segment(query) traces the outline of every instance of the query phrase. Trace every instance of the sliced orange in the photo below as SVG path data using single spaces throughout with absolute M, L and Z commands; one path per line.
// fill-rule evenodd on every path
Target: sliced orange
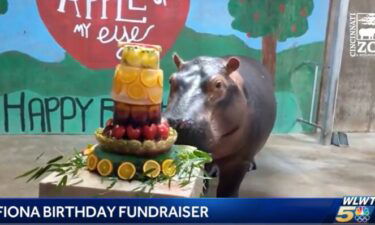
M 148 91 L 149 97 L 149 98 L 154 104 L 158 104 L 161 103 L 162 99 L 162 89 L 160 88 L 155 88 L 153 89 Z
M 98 162 L 98 157 L 96 155 L 92 154 L 90 154 L 87 158 L 86 162 L 86 166 L 88 170 L 93 171 L 95 170 Z
M 135 99 L 140 99 L 145 97 L 145 91 L 142 85 L 137 82 L 137 83 L 130 84 L 127 89 L 127 93 L 130 98 Z
M 143 167 L 143 171 L 147 177 L 153 178 L 157 177 L 160 173 L 161 169 L 159 163 L 157 161 L 153 160 L 148 160 L 144 163 Z
M 163 72 L 161 69 L 160 72 L 158 76 L 158 83 L 161 88 L 163 88 Z
M 141 70 L 138 68 L 127 66 L 123 66 L 122 64 L 119 68 L 118 73 L 119 74 L 117 74 L 123 83 L 128 84 L 133 82 L 137 79 L 140 74 Z
M 141 73 L 141 74 L 140 78 L 143 85 L 150 88 L 155 86 L 157 85 L 158 77 L 158 70 L 150 69 L 143 69 Z
M 169 177 L 171 177 L 175 175 L 176 173 L 176 166 L 173 159 L 167 159 L 163 161 L 162 166 L 162 170 L 163 174 Z
M 123 162 L 119 167 L 117 171 L 118 177 L 124 180 L 129 180 L 133 178 L 136 172 L 136 169 L 133 163 L 129 162 Z
M 111 174 L 113 170 L 113 166 L 111 161 L 107 159 L 102 159 L 102 161 L 101 159 L 97 165 L 97 169 L 100 175 L 103 176 L 107 176 Z
M 88 155 L 92 154 L 94 152 L 96 145 L 88 144 L 90 145 L 86 145 L 88 146 L 84 149 L 83 154 L 87 156 Z

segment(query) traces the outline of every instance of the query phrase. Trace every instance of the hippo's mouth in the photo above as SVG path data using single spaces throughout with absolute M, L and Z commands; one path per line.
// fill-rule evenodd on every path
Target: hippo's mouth
M 233 134 L 238 130 L 239 130 L 240 126 L 238 125 L 236 126 L 232 129 L 222 135 L 221 138 L 224 138 L 229 136 Z
M 206 151 L 210 150 L 209 149 L 210 144 L 209 146 L 210 135 L 207 129 L 207 125 L 195 124 L 191 124 L 191 126 L 181 126 L 181 124 L 180 124 L 173 126 L 176 130 L 178 134 L 178 138 L 177 139 L 176 144 L 189 145 L 195 146 L 196 147 L 201 150 Z

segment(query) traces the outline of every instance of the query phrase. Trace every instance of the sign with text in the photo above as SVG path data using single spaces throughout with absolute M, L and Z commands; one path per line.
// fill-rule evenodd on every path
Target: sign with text
M 0 133 L 10 133 L 14 134 L 31 133 L 37 134 L 50 133 L 65 133 L 69 134 L 80 133 L 92 133 L 98 126 L 102 127 L 106 120 L 112 116 L 113 112 L 113 101 L 109 96 L 89 97 L 66 96 L 50 97 L 45 97 L 29 91 L 21 91 L 0 96 L 0 108 L 4 109 L 0 111 Z
M 317 223 L 319 224 L 335 222 L 336 213 L 342 202 L 341 198 L 301 198 L 231 199 L 216 199 L 212 198 L 204 199 L 170 199 L 166 198 L 162 199 L 143 198 L 137 199 L 103 199 L 99 198 L 85 199 L 53 199 L 0 199 L 0 223 L 18 223 L 22 222 L 27 223 L 76 223 Z M 372 217 L 367 220 L 362 222 L 371 223 L 375 222 L 373 217 Z
M 117 46 L 119 41 L 126 42 L 141 42 L 161 45 L 164 53 L 173 45 L 180 31 L 183 27 L 189 10 L 189 0 L 150 0 L 146 1 L 136 0 L 37 0 L 40 15 L 50 33 L 61 46 L 76 59 L 81 63 L 89 68 L 94 69 L 113 68 L 118 63 L 120 50 Z

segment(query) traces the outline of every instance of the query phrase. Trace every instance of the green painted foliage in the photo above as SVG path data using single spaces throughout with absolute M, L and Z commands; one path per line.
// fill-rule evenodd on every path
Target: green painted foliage
M 260 37 L 270 35 L 274 35 L 280 41 L 285 41 L 287 38 L 300 36 L 306 32 L 308 28 L 307 18 L 312 12 L 314 6 L 313 4 L 313 0 L 230 0 L 228 7 L 229 12 L 233 17 L 232 27 L 235 29 L 245 33 L 250 37 Z
M 0 0 L 0 14 L 5 14 L 7 12 L 8 8 L 8 0 Z
M 69 55 L 67 53 L 64 60 L 59 63 L 47 63 L 41 62 L 27 55 L 17 52 L 7 52 L 0 55 L 0 95 L 19 90 L 28 89 L 45 96 L 73 95 L 84 96 L 96 96 L 110 93 L 113 70 L 90 70 L 83 66 Z
M 14 91 L 28 89 L 45 96 L 66 95 L 89 96 L 96 96 L 109 94 L 111 89 L 113 70 L 91 70 L 86 68 L 67 54 L 65 59 L 61 62 L 57 63 L 44 63 L 24 54 L 17 52 L 7 52 L 0 55 L 0 95 Z M 175 71 L 175 67 L 172 61 L 172 56 L 173 52 L 178 52 L 181 56 L 187 60 L 200 55 L 219 56 L 230 55 L 228 54 L 248 56 L 258 59 L 260 55 L 259 51 L 249 48 L 239 39 L 234 36 L 220 36 L 198 33 L 186 27 L 181 33 L 174 46 L 166 55 L 162 60 L 161 65 L 165 75 L 164 84 L 168 91 L 169 89 L 168 76 Z M 165 97 L 169 92 L 164 92 Z
M 90 70 L 83 66 L 67 54 L 65 59 L 58 63 L 44 63 L 20 52 L 9 52 L 0 54 L 0 95 L 26 89 L 44 96 L 76 96 L 89 97 L 106 95 L 110 93 L 113 70 Z M 301 131 L 296 122 L 296 118 L 301 117 L 308 119 L 310 106 L 313 70 L 302 66 L 300 70 L 294 71 L 294 69 L 307 60 L 322 63 L 324 43 L 319 42 L 288 49 L 277 54 L 276 87 L 276 94 L 278 101 L 278 116 L 274 131 L 279 132 Z M 169 50 L 162 60 L 161 65 L 165 75 L 164 83 L 165 87 L 164 97 L 166 101 L 169 88 L 168 78 L 176 69 L 172 59 L 173 52 L 177 52 L 185 61 L 201 55 L 215 56 L 234 55 L 240 55 L 260 59 L 260 50 L 251 49 L 238 38 L 234 36 L 219 36 L 210 34 L 198 33 L 186 27 L 176 41 L 173 48 Z M 308 131 L 309 127 L 303 126 L 302 131 Z

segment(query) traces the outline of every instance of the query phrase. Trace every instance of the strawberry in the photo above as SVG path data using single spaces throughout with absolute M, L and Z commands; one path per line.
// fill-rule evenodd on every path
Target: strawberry
M 139 139 L 141 136 L 141 132 L 140 128 L 133 128 L 132 124 L 131 126 L 130 124 L 129 127 L 128 125 L 126 129 L 127 131 L 127 135 L 129 139 L 132 139 L 139 140 Z
M 121 139 L 125 136 L 126 132 L 126 131 L 125 127 L 117 125 L 112 129 L 112 136 L 117 139 Z
M 166 123 L 161 123 L 163 124 L 159 124 L 157 127 L 157 130 L 158 134 L 161 138 L 162 139 L 167 139 L 169 135 L 169 125 Z
M 151 140 L 155 139 L 157 132 L 157 128 L 155 124 L 151 124 L 150 126 L 148 125 L 143 126 L 142 132 L 143 136 L 146 140 Z

